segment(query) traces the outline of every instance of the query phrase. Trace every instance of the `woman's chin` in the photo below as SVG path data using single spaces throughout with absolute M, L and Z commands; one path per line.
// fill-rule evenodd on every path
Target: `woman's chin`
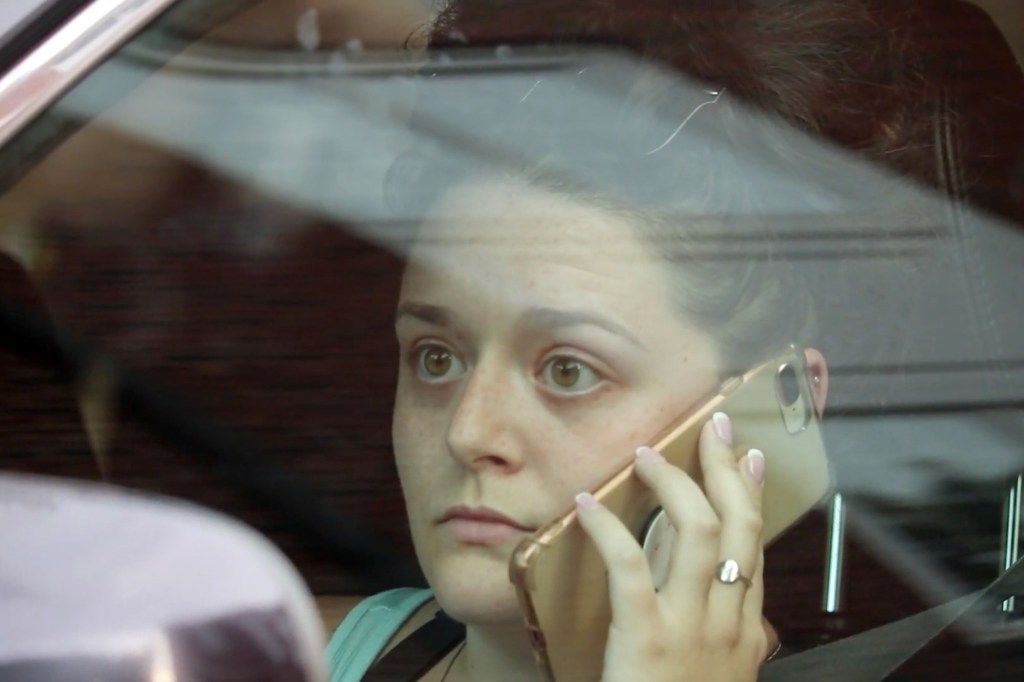
M 447 614 L 456 620 L 467 624 L 490 625 L 523 626 L 514 587 L 509 580 L 506 566 L 491 559 L 474 557 L 448 560 L 436 567 L 428 577 L 438 603 Z

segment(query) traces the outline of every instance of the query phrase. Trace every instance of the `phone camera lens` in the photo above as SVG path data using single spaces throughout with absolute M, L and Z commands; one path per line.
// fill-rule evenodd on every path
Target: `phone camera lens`
M 789 407 L 796 403 L 800 398 L 800 389 L 796 371 L 791 364 L 785 364 L 779 370 L 777 378 L 779 394 L 784 406 Z

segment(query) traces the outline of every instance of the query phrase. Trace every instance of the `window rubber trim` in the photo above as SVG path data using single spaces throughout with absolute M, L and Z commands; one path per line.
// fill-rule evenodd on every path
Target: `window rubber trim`
M 9 31 L 0 46 L 0 74 L 4 74 L 74 15 L 87 5 L 92 0 L 50 0 L 41 3 Z
M 89 2 L 73 1 L 81 10 L 71 16 L 0 76 L 0 146 L 4 145 L 29 122 L 33 120 L 61 95 L 147 25 L 179 0 L 93 0 Z M 57 15 L 50 15 L 53 22 Z

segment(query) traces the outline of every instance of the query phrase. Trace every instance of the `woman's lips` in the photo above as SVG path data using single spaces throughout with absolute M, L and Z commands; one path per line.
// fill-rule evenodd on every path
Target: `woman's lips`
M 448 509 L 439 520 L 438 524 L 452 533 L 458 541 L 469 544 L 488 545 L 501 544 L 510 540 L 517 539 L 535 530 L 491 508 L 480 507 L 454 506 Z

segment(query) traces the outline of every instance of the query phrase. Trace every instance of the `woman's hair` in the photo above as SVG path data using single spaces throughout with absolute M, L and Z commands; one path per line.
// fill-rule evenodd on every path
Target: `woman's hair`
M 921 20 L 914 8 L 884 0 L 724 0 L 692 4 L 671 0 L 453 0 L 439 18 L 430 40 L 433 47 L 471 46 L 514 50 L 517 45 L 581 46 L 598 45 L 625 48 L 635 59 L 628 65 L 598 58 L 567 78 L 541 77 L 533 85 L 482 94 L 474 115 L 488 119 L 489 135 L 517 153 L 493 171 L 622 215 L 672 269 L 676 302 L 684 313 L 715 339 L 723 372 L 745 369 L 790 342 L 805 344 L 815 338 L 814 306 L 799 247 L 802 231 L 827 229 L 826 223 L 873 211 L 887 220 L 921 220 L 895 178 L 865 180 L 854 208 L 831 200 L 865 175 L 834 151 L 810 144 L 806 132 L 824 139 L 914 181 L 940 185 L 942 173 L 935 161 L 935 116 L 954 116 L 935 102 L 932 57 L 919 35 Z M 394 166 L 391 185 L 406 200 L 415 195 L 422 205 L 478 171 L 443 154 L 413 153 Z M 568 92 L 601 92 L 603 107 L 587 109 L 592 100 Z
M 1006 42 L 984 11 L 963 0 L 896 2 L 889 0 L 708 0 L 700 3 L 674 0 L 451 0 L 434 25 L 431 45 L 601 44 L 622 46 L 643 59 L 708 82 L 728 85 L 733 95 L 800 128 L 852 150 L 890 169 L 951 192 L 937 153 L 947 152 L 935 137 L 956 128 L 961 163 L 970 171 L 961 190 L 967 198 L 988 208 L 1021 218 L 1021 157 L 1024 135 L 1018 123 L 1024 111 L 1024 76 Z

